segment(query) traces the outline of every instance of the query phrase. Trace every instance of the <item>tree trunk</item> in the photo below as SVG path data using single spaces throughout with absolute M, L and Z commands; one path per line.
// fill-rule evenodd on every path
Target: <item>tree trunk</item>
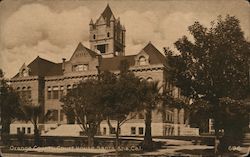
M 152 114 L 152 112 L 150 109 L 146 109 L 145 124 L 145 131 L 144 140 L 142 146 L 143 149 L 146 150 L 151 150 L 153 149 L 153 145 L 151 131 Z
M 119 156 L 119 150 L 118 152 L 119 142 L 119 135 L 120 125 L 119 127 L 120 124 L 118 120 L 117 122 L 117 126 L 116 129 L 117 127 L 116 132 L 116 139 L 115 144 L 116 156 Z
M 94 135 L 92 133 L 88 133 L 88 147 L 94 147 Z
M 34 145 L 36 146 L 40 146 L 40 137 L 39 130 L 36 123 L 34 123 Z
M 218 156 L 219 152 L 220 139 L 219 138 L 219 110 L 220 112 L 219 105 L 219 101 L 220 100 L 216 99 L 212 101 L 211 101 L 214 106 L 214 121 L 215 137 L 214 152 L 215 156 Z

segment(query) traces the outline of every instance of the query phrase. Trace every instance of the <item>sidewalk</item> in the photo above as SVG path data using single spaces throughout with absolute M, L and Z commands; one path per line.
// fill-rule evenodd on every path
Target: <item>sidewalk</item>
M 58 156 L 63 156 L 61 157 L 68 156 L 114 156 L 115 154 L 115 150 L 113 149 L 105 149 L 101 148 L 97 149 L 91 148 L 91 149 L 79 147 L 74 148 L 72 147 L 39 147 L 37 148 L 28 148 L 24 149 L 20 152 L 15 151 L 11 151 L 4 153 L 4 157 L 6 156 L 21 157 L 32 157 L 49 156 L 53 157 Z M 156 150 L 151 152 L 137 151 L 127 151 L 121 152 L 122 156 L 157 156 L 178 155 L 183 155 L 187 156 L 192 155 L 192 156 L 197 155 L 204 155 L 204 152 L 205 154 L 207 149 L 209 154 L 213 153 L 213 146 L 199 145 L 194 145 L 192 142 L 188 141 L 179 140 L 165 139 L 154 139 L 154 141 L 160 141 L 164 143 L 164 144 L 161 149 Z M 140 138 L 132 138 L 134 139 L 143 140 Z M 124 139 L 128 139 L 126 138 L 121 138 Z

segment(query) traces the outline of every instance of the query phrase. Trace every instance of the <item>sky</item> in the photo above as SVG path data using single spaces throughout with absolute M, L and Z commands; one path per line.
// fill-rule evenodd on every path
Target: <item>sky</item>
M 192 38 L 188 31 L 188 26 L 192 25 L 195 21 L 199 21 L 203 26 L 210 27 L 210 22 L 217 19 L 218 15 L 224 17 L 228 14 L 238 18 L 246 39 L 250 42 L 250 4 L 245 0 L 151 0 L 59 0 L 4 0 L 0 2 L 0 68 L 2 68 L 7 78 L 13 77 L 19 70 L 24 63 L 27 65 L 38 56 L 54 62 L 61 62 L 63 57 L 69 59 L 73 53 L 78 43 L 81 42 L 87 47 L 89 47 L 89 23 L 91 18 L 95 21 L 100 15 L 108 4 L 109 4 L 116 18 L 120 17 L 121 23 L 125 25 L 126 31 L 126 46 L 125 55 L 137 54 L 150 41 L 163 53 L 163 47 L 170 47 L 172 50 L 177 51 L 174 46 L 174 42 L 184 35 Z

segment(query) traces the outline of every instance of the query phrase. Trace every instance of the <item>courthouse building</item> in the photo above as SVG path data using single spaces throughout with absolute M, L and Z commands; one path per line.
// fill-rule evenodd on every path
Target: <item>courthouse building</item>
M 51 120 L 45 123 L 41 122 L 39 127 L 43 134 L 52 135 L 57 135 L 65 133 L 67 129 L 71 132 L 79 133 L 79 125 L 69 124 L 66 116 L 62 109 L 60 99 L 64 95 L 72 88 L 76 87 L 77 83 L 82 80 L 93 78 L 97 78 L 99 73 L 106 70 L 119 75 L 119 65 L 122 60 L 127 60 L 130 66 L 129 70 L 139 77 L 151 81 L 159 81 L 161 85 L 167 83 L 172 90 L 175 97 L 181 97 L 178 89 L 171 86 L 165 79 L 164 67 L 165 61 L 165 57 L 151 42 L 145 43 L 145 47 L 140 50 L 136 55 L 125 55 L 125 36 L 126 32 L 125 27 L 121 24 L 120 19 L 115 17 L 108 5 L 96 21 L 91 20 L 89 24 L 89 37 L 90 49 L 80 43 L 73 52 L 71 58 L 67 59 L 63 58 L 61 63 L 55 63 L 37 56 L 29 65 L 23 64 L 20 68 L 17 74 L 11 80 L 11 85 L 19 92 L 21 96 L 31 99 L 33 105 L 42 105 L 44 114 L 51 110 L 53 116 Z M 183 109 L 166 109 L 166 113 L 160 113 L 154 110 L 152 117 L 152 136 L 177 135 L 199 135 L 199 129 L 188 127 L 188 118 Z M 124 124 L 121 128 L 121 135 L 144 135 L 144 114 L 142 111 L 138 116 Z M 32 124 L 25 124 L 21 122 L 16 122 L 11 125 L 11 133 L 15 134 L 19 131 L 29 134 L 33 132 Z M 100 129 L 102 135 L 110 135 L 107 123 L 104 120 L 101 124 Z

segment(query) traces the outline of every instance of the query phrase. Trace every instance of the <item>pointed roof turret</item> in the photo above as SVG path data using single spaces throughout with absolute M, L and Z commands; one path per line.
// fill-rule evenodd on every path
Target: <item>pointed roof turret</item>
M 115 21 L 115 18 L 113 14 L 110 19 L 110 21 Z
M 112 16 L 114 16 L 112 11 L 109 5 L 108 3 L 105 9 L 101 15 L 102 15 L 105 20 L 109 21 L 110 20 Z

